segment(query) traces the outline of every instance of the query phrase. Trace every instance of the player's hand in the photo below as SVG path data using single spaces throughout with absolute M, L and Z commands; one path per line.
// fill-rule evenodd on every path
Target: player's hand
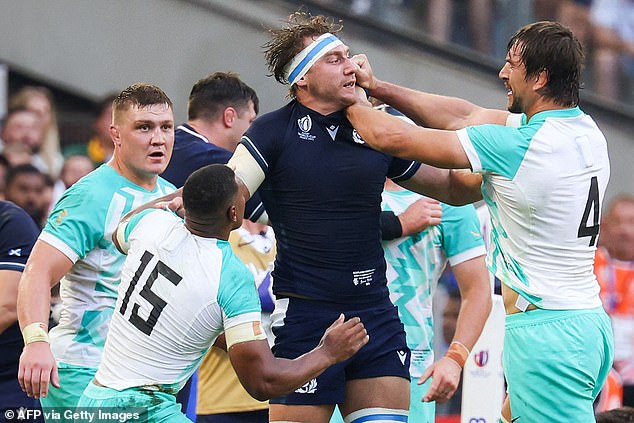
M 443 356 L 442 358 L 428 367 L 417 383 L 421 385 L 430 377 L 432 377 L 432 381 L 428 390 L 421 400 L 424 402 L 436 401 L 438 403 L 443 403 L 449 400 L 455 392 L 459 383 L 462 369 L 456 362 L 451 359 Z
M 175 213 L 183 219 L 185 210 L 183 206 L 183 201 L 181 196 L 178 196 L 169 201 L 165 201 L 157 202 L 154 206 L 154 208 L 163 209 L 171 211 Z
M 367 94 L 364 89 L 356 85 L 355 89 L 356 99 L 355 103 L 356 105 L 360 105 L 372 108 L 372 104 L 371 103 L 368 99 Z
M 354 55 L 351 59 L 356 65 L 355 72 L 356 80 L 356 84 L 366 89 L 371 90 L 375 88 L 377 81 L 373 74 L 373 72 L 367 57 L 365 54 Z
M 20 357 L 18 373 L 18 380 L 21 388 L 29 397 L 33 397 L 37 399 L 48 396 L 49 382 L 56 388 L 60 387 L 58 371 L 55 359 L 51 351 L 49 343 L 40 341 L 31 343 L 25 346 L 23 351 Z
M 402 229 L 402 236 L 405 236 L 418 233 L 430 226 L 441 224 L 442 211 L 442 207 L 438 201 L 430 198 L 422 198 L 411 204 L 403 213 L 398 216 Z
M 344 322 L 345 316 L 342 314 L 325 332 L 320 342 L 318 347 L 324 350 L 327 355 L 331 358 L 333 364 L 346 360 L 354 354 L 369 341 L 369 337 L 365 328 L 358 317 L 354 317 Z

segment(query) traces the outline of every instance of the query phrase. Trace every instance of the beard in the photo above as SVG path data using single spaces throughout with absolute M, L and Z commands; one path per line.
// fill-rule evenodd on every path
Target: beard
M 508 108 L 508 111 L 512 113 L 523 113 L 523 110 L 520 99 L 514 96 L 511 104 Z

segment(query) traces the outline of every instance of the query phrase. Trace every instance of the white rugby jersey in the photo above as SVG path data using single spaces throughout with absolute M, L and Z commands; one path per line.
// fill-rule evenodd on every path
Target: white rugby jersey
M 195 236 L 185 228 L 183 221 L 171 212 L 154 209 L 148 209 L 134 216 L 124 228 L 125 237 L 122 247 L 129 250 L 123 267 L 116 306 L 113 315 L 101 363 L 95 377 L 103 385 L 119 390 L 146 385 L 160 385 L 175 393 L 184 385 L 218 335 L 227 329 L 245 322 L 260 323 L 260 303 L 252 274 L 233 253 L 227 241 Z
M 159 177 L 155 189 L 149 192 L 120 175 L 109 165 L 104 164 L 76 183 L 66 191 L 54 208 L 39 238 L 57 249 L 69 258 L 74 264 L 60 282 L 60 294 L 62 301 L 62 309 L 59 324 L 50 331 L 51 349 L 57 361 L 82 367 L 97 368 L 100 360 L 116 298 L 121 269 L 125 256 L 117 251 L 110 237 L 123 216 L 134 208 L 174 191 L 174 186 Z
M 471 164 L 472 171 L 483 173 L 483 196 L 489 208 L 492 226 L 491 243 L 487 260 L 491 270 L 501 281 L 538 307 L 548 309 L 580 309 L 600 307 L 599 286 L 593 271 L 593 263 L 599 229 L 600 212 L 610 171 L 606 140 L 592 118 L 576 108 L 546 111 L 535 114 L 527 124 L 525 115 L 510 115 L 507 126 L 485 125 L 470 127 L 458 131 L 458 136 Z

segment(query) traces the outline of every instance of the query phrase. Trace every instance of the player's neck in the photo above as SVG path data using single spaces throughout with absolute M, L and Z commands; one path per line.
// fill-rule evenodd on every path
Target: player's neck
M 225 226 L 222 226 L 217 223 L 211 222 L 212 221 L 199 222 L 192 218 L 185 217 L 185 227 L 194 235 L 199 236 L 205 238 L 213 238 L 227 241 L 229 237 L 230 229 Z
M 188 125 L 192 127 L 195 131 L 206 138 L 210 143 L 230 151 L 234 151 L 236 143 L 232 143 L 223 136 L 223 128 L 220 123 L 212 122 L 208 122 L 201 119 L 189 120 Z
M 324 101 L 315 97 L 311 95 L 302 95 L 299 92 L 297 99 L 303 106 L 308 108 L 324 116 L 343 110 L 342 105 L 338 103 L 336 104 L 332 102 Z
M 149 191 L 153 191 L 156 187 L 156 184 L 158 179 L 158 175 L 154 174 L 142 174 L 138 172 L 135 172 L 124 164 L 115 155 L 108 163 L 113 169 L 123 177 L 136 185 L 145 189 Z

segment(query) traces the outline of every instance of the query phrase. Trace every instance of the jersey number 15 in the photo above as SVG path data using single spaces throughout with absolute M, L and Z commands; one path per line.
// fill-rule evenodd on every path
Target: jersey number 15
M 129 320 L 134 326 L 147 335 L 150 335 L 162 311 L 168 303 L 151 290 L 154 283 L 158 279 L 159 274 L 163 276 L 175 286 L 179 284 L 182 279 L 176 272 L 159 260 L 149 275 L 139 294 L 142 297 L 149 302 L 152 308 L 146 321 L 138 315 L 138 311 L 140 307 L 139 303 L 134 303 Z M 144 272 L 148 264 L 154 256 L 146 250 L 141 258 L 141 263 L 134 276 L 126 292 L 119 310 L 123 316 L 126 312 L 130 297 L 134 290 L 141 276 Z

